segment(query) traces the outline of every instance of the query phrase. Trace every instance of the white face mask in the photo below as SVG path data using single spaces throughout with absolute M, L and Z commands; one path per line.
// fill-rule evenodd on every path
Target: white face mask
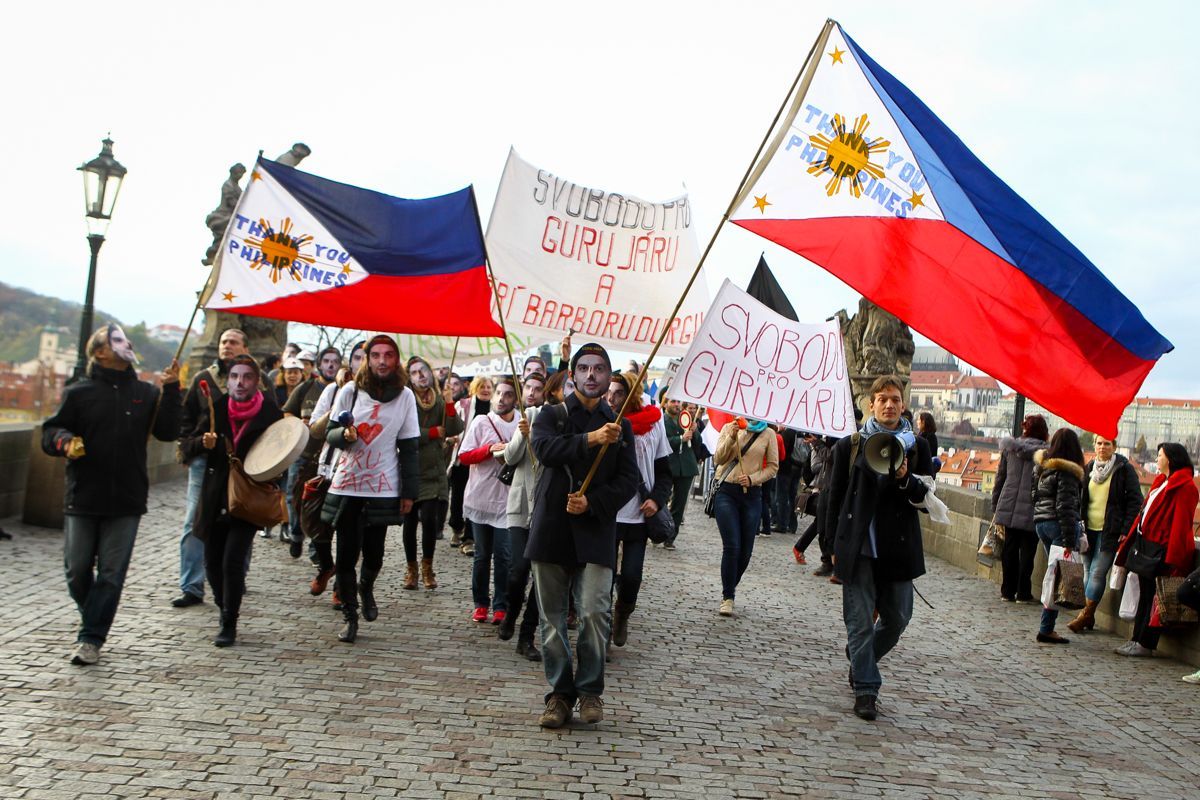
M 137 358 L 132 346 L 121 327 L 111 322 L 108 327 L 108 346 L 116 357 L 131 364 L 137 364 Z

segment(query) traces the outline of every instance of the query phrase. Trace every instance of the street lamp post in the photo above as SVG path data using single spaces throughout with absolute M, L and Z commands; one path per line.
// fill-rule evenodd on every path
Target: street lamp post
M 94 307 L 94 293 L 98 254 L 103 243 L 123 179 L 127 171 L 113 156 L 112 149 L 113 141 L 106 137 L 102 142 L 102 149 L 98 156 L 77 168 L 83 173 L 85 194 L 85 211 L 88 228 L 88 240 L 91 256 L 85 299 L 82 311 L 77 359 L 71 381 L 83 378 L 86 368 L 86 349 L 93 325 Z

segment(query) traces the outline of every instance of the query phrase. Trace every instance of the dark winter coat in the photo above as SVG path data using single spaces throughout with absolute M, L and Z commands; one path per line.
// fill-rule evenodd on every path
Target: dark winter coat
M 180 440 L 179 447 L 180 460 L 184 463 L 189 463 L 197 454 L 188 455 L 184 452 L 183 439 L 208 430 L 208 407 L 207 402 L 199 388 L 199 384 L 202 380 L 208 384 L 214 405 L 224 400 L 227 383 L 228 371 L 223 362 L 218 360 L 208 367 L 200 371 L 192 378 L 190 387 L 183 399 L 180 429 L 177 433 Z
M 202 541 L 207 541 L 209 532 L 218 521 L 228 521 L 228 482 L 230 466 L 226 443 L 233 444 L 233 435 L 228 414 L 228 396 L 214 403 L 215 432 L 218 438 L 216 446 L 211 450 L 206 450 L 202 443 L 203 435 L 207 430 L 207 426 L 191 435 L 180 440 L 181 450 L 186 460 L 198 457 L 206 458 L 206 467 L 193 532 Z M 243 461 L 252 446 L 271 424 L 282 418 L 283 412 L 265 396 L 259 414 L 249 421 L 233 453 Z
M 42 449 L 51 456 L 64 456 L 73 436 L 82 436 L 86 455 L 66 464 L 65 513 L 69 515 L 127 516 L 145 514 L 149 483 L 146 463 L 148 434 L 160 392 L 157 387 L 139 380 L 133 369 L 113 370 L 94 365 L 87 378 L 67 387 L 58 411 L 43 424 Z M 181 399 L 179 383 L 165 384 L 153 431 L 154 437 L 162 441 L 173 441 L 179 431 Z
M 445 443 L 447 438 L 461 435 L 464 430 L 463 422 L 455 412 L 453 404 L 444 403 L 439 393 L 433 406 L 425 408 L 417 401 L 418 422 L 420 431 L 418 439 L 419 473 L 419 488 L 416 502 L 433 499 L 448 500 L 448 483 L 446 473 L 449 461 L 449 454 Z
M 1101 533 L 1099 549 L 1108 552 L 1115 552 L 1120 537 L 1130 530 L 1139 512 L 1143 498 L 1136 471 L 1124 456 L 1114 453 L 1113 458 L 1117 460 L 1108 479 L 1110 484 L 1105 511 L 1104 527 Z M 1081 517 L 1086 521 L 1089 503 L 1089 488 L 1095 460 L 1085 465 L 1080 511 Z
M 876 551 L 875 574 L 878 579 L 892 581 L 911 580 L 925 573 L 919 511 L 913 504 L 923 502 L 928 488 L 912 475 L 932 475 L 932 467 L 927 442 L 916 437 L 916 453 L 910 456 L 908 468 L 911 474 L 900 480 L 876 473 L 866 466 L 865 448 L 860 444 L 854 464 L 850 463 L 852 435 L 839 440 L 832 449 L 832 464 L 827 508 L 835 528 L 834 547 L 834 574 L 845 583 L 850 581 L 873 518 L 876 526 Z
M 1034 522 L 1058 521 L 1060 534 L 1066 546 L 1074 542 L 1080 517 L 1080 506 L 1084 473 L 1083 467 L 1073 462 L 1057 458 L 1045 459 L 1045 450 L 1038 450 L 1034 455 L 1034 481 L 1031 494 Z
M 531 430 L 531 446 L 543 469 L 534 492 L 532 521 L 525 555 L 532 560 L 558 564 L 570 568 L 589 563 L 615 568 L 616 513 L 636 494 L 640 481 L 632 429 L 627 420 L 621 420 L 622 434 L 620 441 L 608 447 L 587 492 L 588 510 L 582 515 L 567 514 L 567 495 L 581 487 L 599 447 L 588 447 L 587 434 L 616 419 L 616 415 L 602 398 L 590 412 L 572 392 L 563 404 L 547 407 L 537 415 Z
M 1033 478 L 1033 455 L 1037 450 L 1045 448 L 1048 444 L 1044 440 L 1027 437 L 1003 439 L 1000 444 L 1001 455 L 992 496 L 993 509 L 998 524 L 1020 530 L 1032 531 L 1034 527 L 1032 498 Z

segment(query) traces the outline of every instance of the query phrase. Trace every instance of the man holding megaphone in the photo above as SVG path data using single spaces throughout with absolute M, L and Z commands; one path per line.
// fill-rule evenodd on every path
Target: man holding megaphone
M 916 475 L 932 476 L 932 467 L 927 443 L 913 434 L 910 423 L 901 416 L 904 409 L 903 384 L 897 376 L 881 376 L 870 386 L 870 416 L 861 430 L 834 444 L 829 512 L 836 513 L 834 549 L 834 575 L 841 580 L 851 684 L 855 692 L 854 714 L 867 721 L 877 718 L 876 700 L 882 681 L 877 663 L 895 646 L 911 618 L 913 607 L 913 580 L 925 572 L 920 524 L 916 505 L 923 503 L 928 488 Z

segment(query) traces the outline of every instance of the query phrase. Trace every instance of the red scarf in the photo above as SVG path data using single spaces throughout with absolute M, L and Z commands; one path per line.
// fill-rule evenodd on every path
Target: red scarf
M 232 396 L 228 396 L 228 414 L 233 436 L 233 443 L 235 451 L 241 437 L 248 425 L 249 421 L 255 417 L 261 409 L 263 404 L 263 394 L 259 391 L 255 391 L 252 400 L 242 403 L 236 402 Z
M 648 433 L 661 418 L 663 413 L 657 406 L 646 406 L 636 412 L 627 413 L 624 418 L 630 422 L 633 432 L 637 437 Z

